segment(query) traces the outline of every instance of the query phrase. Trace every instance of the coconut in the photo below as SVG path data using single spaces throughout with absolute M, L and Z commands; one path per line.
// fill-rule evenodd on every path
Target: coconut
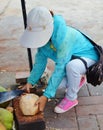
M 7 110 L 3 108 L 0 108 L 0 121 L 4 126 L 6 129 L 7 130 L 11 130 L 13 125 L 13 114 Z M 0 130 L 1 130 L 1 129 L 0 128 Z
M 24 95 L 21 95 L 19 104 L 20 106 L 21 112 L 22 110 L 23 115 L 34 115 L 38 113 L 39 112 L 38 107 L 38 105 L 35 105 L 36 101 L 40 98 L 39 97 L 38 95 L 29 93 L 28 95 L 28 93 Z

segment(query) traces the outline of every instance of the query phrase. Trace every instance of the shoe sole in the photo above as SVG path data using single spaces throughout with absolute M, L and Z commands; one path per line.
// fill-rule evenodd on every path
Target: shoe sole
M 64 111 L 60 112 L 55 111 L 55 110 L 54 108 L 54 112 L 59 114 L 62 113 L 69 111 L 69 110 L 78 105 L 78 103 L 77 103 L 68 109 Z

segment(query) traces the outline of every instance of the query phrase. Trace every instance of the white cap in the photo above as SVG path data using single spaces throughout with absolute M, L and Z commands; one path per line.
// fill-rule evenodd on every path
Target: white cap
M 38 6 L 34 8 L 29 12 L 27 19 L 27 27 L 22 36 L 21 35 L 20 44 L 23 46 L 27 48 L 36 48 L 44 46 L 49 40 L 53 32 L 53 19 L 51 14 L 49 10 L 44 7 Z

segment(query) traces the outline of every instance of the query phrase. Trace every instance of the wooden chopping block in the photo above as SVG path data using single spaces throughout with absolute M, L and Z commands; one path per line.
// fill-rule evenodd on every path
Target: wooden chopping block
M 16 130 L 44 130 L 45 128 L 45 123 L 43 115 L 43 113 L 39 113 L 33 116 L 24 116 L 21 111 L 19 106 L 19 102 L 20 98 L 18 97 L 13 100 L 14 113 L 14 117 Z

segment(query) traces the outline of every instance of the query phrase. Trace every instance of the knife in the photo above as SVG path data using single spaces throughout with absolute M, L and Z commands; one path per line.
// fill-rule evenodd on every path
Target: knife
M 25 90 L 10 90 L 12 91 L 0 92 L 0 104 L 4 103 L 5 102 L 9 101 L 17 97 L 18 96 L 19 96 L 25 92 Z

